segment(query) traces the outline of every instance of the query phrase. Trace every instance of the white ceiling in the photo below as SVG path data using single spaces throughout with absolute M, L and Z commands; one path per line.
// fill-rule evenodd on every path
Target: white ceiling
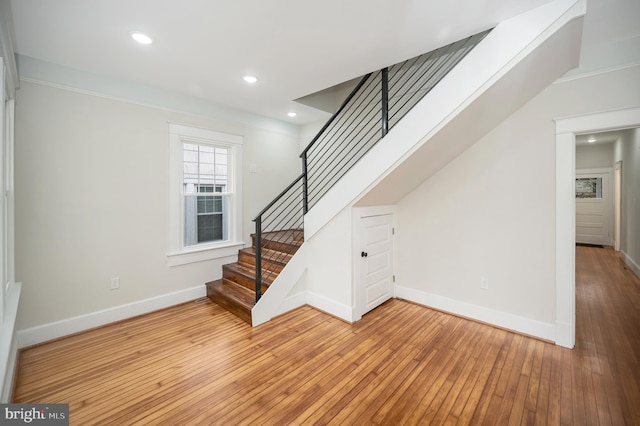
M 460 0 L 453 8 L 449 2 L 409 0 L 327 0 L 321 1 L 278 0 L 12 0 L 17 53 L 80 70 L 206 99 L 215 103 L 288 121 L 286 114 L 290 109 L 299 111 L 298 122 L 305 122 L 316 117 L 311 108 L 297 105 L 293 100 L 416 55 L 488 28 L 509 17 L 545 3 L 550 0 Z M 141 30 L 154 38 L 155 43 L 149 46 L 136 45 L 129 37 L 130 30 Z M 257 75 L 261 80 L 249 88 L 240 78 L 246 73 Z
M 430 0 L 268 0 L 11 0 L 17 53 L 111 79 L 143 85 L 177 94 L 193 96 L 221 105 L 300 124 L 326 117 L 325 113 L 292 101 L 299 98 L 428 51 L 493 26 L 505 19 L 546 3 L 551 0 L 460 0 L 449 2 Z M 601 5 L 624 4 L 636 11 L 639 0 L 590 0 L 589 5 L 600 11 L 590 24 L 585 19 L 585 32 L 589 25 L 594 31 L 594 44 L 605 38 L 627 37 L 625 31 L 637 34 L 637 18 L 623 16 L 622 27 L 611 30 L 610 20 L 611 10 Z M 148 46 L 137 45 L 128 37 L 131 30 L 141 30 L 154 38 L 155 42 Z M 261 81 L 250 87 L 240 79 L 245 74 L 255 74 Z M 298 111 L 298 117 L 291 119 L 285 115 L 290 110 Z
M 622 130 L 609 131 L 576 135 L 576 145 L 579 146 L 586 145 L 584 146 L 603 144 L 608 144 L 613 143 L 619 139 L 623 137 L 625 132 L 629 131 L 629 129 L 620 129 Z M 596 140 L 593 142 L 589 142 L 589 140 Z

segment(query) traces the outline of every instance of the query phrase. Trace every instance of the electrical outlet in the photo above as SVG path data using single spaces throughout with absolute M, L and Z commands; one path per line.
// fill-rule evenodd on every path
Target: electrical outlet
M 110 289 L 112 290 L 119 289 L 120 285 L 119 277 L 112 277 L 110 281 Z
M 487 289 L 489 288 L 488 279 L 485 277 L 481 277 L 480 280 L 480 288 L 483 289 Z

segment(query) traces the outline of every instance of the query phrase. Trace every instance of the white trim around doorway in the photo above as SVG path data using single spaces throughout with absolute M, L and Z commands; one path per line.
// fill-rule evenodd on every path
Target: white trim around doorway
M 556 279 L 556 331 L 555 344 L 572 349 L 575 345 L 575 173 L 575 134 L 603 131 L 640 126 L 640 106 L 624 109 L 556 119 Z

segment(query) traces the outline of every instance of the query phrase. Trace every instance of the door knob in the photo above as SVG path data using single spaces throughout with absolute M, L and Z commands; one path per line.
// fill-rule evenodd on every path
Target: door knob
M 369 254 L 363 251 L 361 253 L 361 257 L 367 257 L 368 255 Z

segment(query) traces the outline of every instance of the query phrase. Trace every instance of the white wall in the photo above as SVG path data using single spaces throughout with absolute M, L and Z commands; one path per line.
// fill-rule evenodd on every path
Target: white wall
M 640 66 L 632 67 L 558 82 L 550 86 L 457 158 L 398 203 L 397 233 L 398 255 L 397 281 L 399 285 L 435 297 L 483 308 L 492 312 L 517 317 L 533 323 L 551 326 L 554 322 L 556 293 L 555 284 L 555 133 L 554 118 L 620 108 L 640 104 Z M 480 277 L 488 278 L 489 290 L 480 289 Z
M 300 128 L 299 151 L 301 152 L 305 149 L 326 123 L 328 119 L 325 120 L 309 123 L 302 126 Z
M 305 217 L 305 239 L 310 244 L 316 243 L 316 233 L 349 236 L 351 231 L 348 222 L 343 227 L 341 219 L 343 208 L 400 204 L 426 181 L 435 180 L 434 175 L 449 164 L 519 108 L 577 63 L 577 52 L 585 3 L 551 3 L 552 9 L 538 10 L 540 14 L 519 16 L 516 20 L 502 23 L 451 72 L 378 144 L 345 175 L 340 181 Z M 418 194 L 418 200 L 406 210 L 406 226 L 399 222 L 396 231 L 405 235 L 405 253 L 398 252 L 398 272 L 403 270 L 399 263 L 405 261 L 405 278 L 396 277 L 396 295 L 424 304 L 426 292 L 418 289 L 424 283 L 426 262 L 421 259 L 427 248 L 438 252 L 438 244 L 447 249 L 448 241 L 437 235 L 426 245 L 419 234 L 430 225 L 423 217 L 426 206 L 443 202 L 437 197 L 426 203 Z M 308 288 L 314 288 L 328 299 L 333 298 L 340 304 L 353 303 L 353 272 L 343 271 L 353 266 L 355 250 L 348 251 L 325 242 L 317 241 L 324 248 L 317 253 L 342 254 L 339 268 L 335 268 L 331 259 L 310 255 L 306 281 Z M 490 164 L 498 158 L 507 163 L 513 159 L 518 164 L 509 166 L 517 171 L 520 162 L 535 162 L 538 153 L 531 157 L 529 153 L 503 154 L 497 149 L 481 158 L 482 164 Z M 522 332 L 542 336 L 553 334 L 548 322 L 531 319 L 535 324 Z M 310 271 L 316 268 L 326 271 L 337 270 L 339 279 L 317 279 Z M 551 144 L 549 154 L 550 175 L 545 177 L 553 190 L 555 166 L 554 151 Z M 462 190 L 466 180 L 452 176 L 455 182 L 446 187 L 452 191 Z M 553 227 L 555 216 L 552 209 L 545 226 Z M 509 135 L 508 143 L 517 143 L 518 133 Z M 446 253 L 459 261 L 469 261 L 456 253 Z M 550 119 L 549 135 L 555 136 L 554 125 Z M 552 250 L 555 242 L 553 233 L 550 238 Z M 555 271 L 550 269 L 549 278 L 553 279 Z M 486 214 L 479 218 L 478 225 L 485 219 Z M 461 239 L 471 236 L 457 233 Z M 457 273 L 464 268 L 456 264 Z M 548 195 L 553 201 L 555 192 Z M 341 299 L 331 295 L 340 293 Z M 436 219 L 433 228 L 439 228 Z M 344 320 L 353 316 L 343 315 Z
M 243 136 L 244 242 L 249 244 L 253 216 L 300 172 L 297 132 L 279 132 L 241 124 L 151 107 L 44 84 L 23 81 L 17 94 L 16 113 L 16 246 L 17 276 L 24 282 L 18 321 L 18 330 L 35 328 L 199 287 L 204 295 L 204 283 L 221 277 L 221 265 L 236 260 L 232 257 L 168 267 L 169 140 L 168 123 L 175 122 Z M 116 275 L 120 278 L 120 290 L 109 290 L 109 280 Z M 249 164 L 257 164 L 257 173 L 249 173 Z
M 625 256 L 627 264 L 640 276 L 640 129 L 636 128 L 625 131 L 622 138 L 615 142 L 615 161 L 622 161 L 621 197 L 622 201 L 621 218 L 621 241 L 620 248 Z
M 311 295 L 309 303 L 313 306 L 347 320 L 352 317 L 353 298 L 352 281 L 352 227 L 351 208 L 342 210 L 332 221 L 332 226 L 324 227 L 309 240 L 304 243 L 307 244 L 307 259 L 320 261 L 309 261 L 306 276 L 307 292 Z
M 614 143 L 604 143 L 606 144 L 582 145 L 576 146 L 576 169 L 585 169 L 608 168 L 612 167 L 614 163 L 613 159 L 614 155 Z

